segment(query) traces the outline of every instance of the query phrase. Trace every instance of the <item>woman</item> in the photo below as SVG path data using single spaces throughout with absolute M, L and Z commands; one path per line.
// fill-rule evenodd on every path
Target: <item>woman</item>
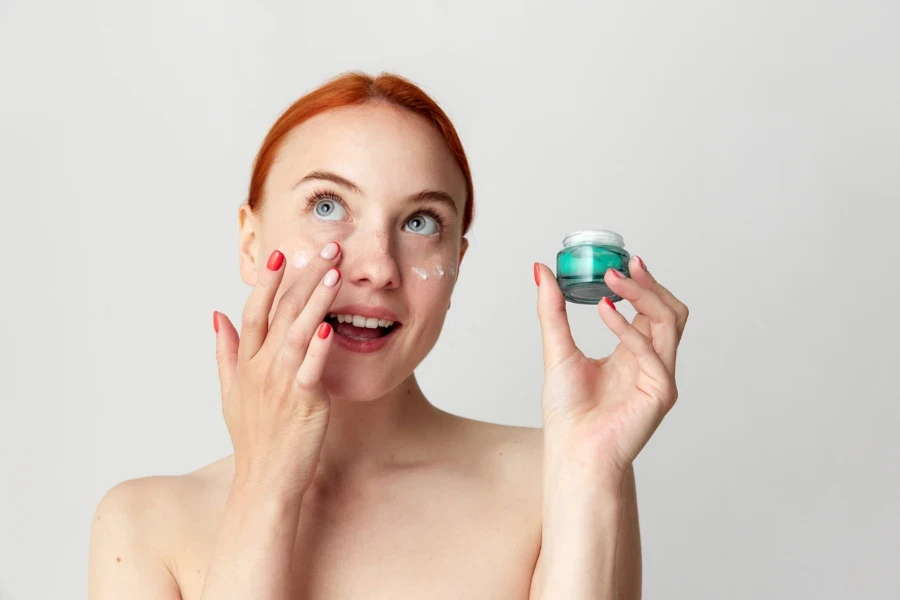
M 548 266 L 534 263 L 545 370 L 542 398 L 544 429 L 501 426 L 454 416 L 431 405 L 417 385 L 414 371 L 438 339 L 465 251 L 473 212 L 472 180 L 463 148 L 449 119 L 422 90 L 398 76 L 345 74 L 295 102 L 274 125 L 257 156 L 247 201 L 239 210 L 241 276 L 253 289 L 243 311 L 240 337 L 228 316 L 213 314 L 224 414 L 234 448 L 233 455 L 184 476 L 139 478 L 116 485 L 101 501 L 92 523 L 89 586 L 92 600 L 119 598 L 170 600 L 369 598 L 527 599 L 638 598 L 640 594 L 640 546 L 632 462 L 676 399 L 675 356 L 688 313 L 686 307 L 654 280 L 638 257 L 631 260 L 631 280 L 606 275 L 612 289 L 638 309 L 630 325 L 608 301 L 598 304 L 599 317 L 622 340 L 611 356 L 597 361 L 583 356 L 571 338 L 562 295 Z

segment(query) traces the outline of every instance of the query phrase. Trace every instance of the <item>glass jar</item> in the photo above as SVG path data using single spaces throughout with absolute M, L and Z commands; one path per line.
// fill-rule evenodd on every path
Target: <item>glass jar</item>
M 620 234 L 606 230 L 575 231 L 563 239 L 563 248 L 557 255 L 557 281 L 562 292 L 567 301 L 580 304 L 597 304 L 605 295 L 615 302 L 623 300 L 604 283 L 604 276 L 608 268 L 613 268 L 629 278 L 628 263 L 631 255 L 624 248 L 624 239 Z

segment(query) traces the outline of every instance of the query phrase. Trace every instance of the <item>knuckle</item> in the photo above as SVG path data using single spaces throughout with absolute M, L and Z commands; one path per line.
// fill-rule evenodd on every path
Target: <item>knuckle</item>
M 666 306 L 665 311 L 665 318 L 666 322 L 677 323 L 678 319 L 678 313 L 676 309 L 672 307 Z
M 285 336 L 285 346 L 289 352 L 295 352 L 299 349 L 304 348 L 308 345 L 311 338 L 311 333 L 308 329 L 305 324 L 298 320 L 294 322 L 288 330 Z
M 296 406 L 294 412 L 296 419 L 306 422 L 314 421 L 328 414 L 328 404 L 324 402 L 306 401 L 299 401 Z
M 673 407 L 678 397 L 678 390 L 673 378 L 669 378 L 662 383 L 660 387 L 660 393 L 658 400 L 662 409 L 666 412 Z
M 257 327 L 262 325 L 267 316 L 262 306 L 254 302 L 248 302 L 245 306 L 242 312 L 242 321 L 244 326 Z
M 307 391 L 311 390 L 315 383 L 310 377 L 304 374 L 299 373 L 295 378 L 295 384 L 298 389 L 303 391 Z
M 300 313 L 304 304 L 301 298 L 295 293 L 288 293 L 284 294 L 279 302 L 279 306 L 283 307 L 283 311 L 287 313 L 288 315 L 293 317 Z

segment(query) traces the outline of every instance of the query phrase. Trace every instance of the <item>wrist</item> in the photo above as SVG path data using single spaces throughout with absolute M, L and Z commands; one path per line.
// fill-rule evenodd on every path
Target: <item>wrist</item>
M 565 489 L 567 494 L 580 494 L 592 497 L 610 498 L 620 496 L 623 486 L 632 470 L 632 464 L 621 465 L 612 457 L 587 449 L 569 448 L 564 442 L 556 443 L 545 437 L 543 460 L 543 482 L 545 491 Z
M 287 478 L 259 472 L 252 472 L 244 474 L 236 474 L 233 480 L 229 496 L 229 503 L 244 506 L 251 506 L 255 509 L 260 509 L 273 513 L 290 512 L 292 508 L 299 506 L 309 485 L 301 485 Z

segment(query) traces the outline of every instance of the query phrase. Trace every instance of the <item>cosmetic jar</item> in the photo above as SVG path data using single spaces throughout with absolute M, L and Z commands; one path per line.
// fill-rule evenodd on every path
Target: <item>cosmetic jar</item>
M 615 302 L 623 299 L 609 289 L 604 280 L 606 269 L 613 268 L 629 278 L 628 263 L 631 255 L 624 248 L 624 239 L 620 234 L 606 230 L 575 231 L 563 239 L 563 248 L 557 255 L 557 281 L 562 292 L 567 301 L 580 304 L 597 304 L 605 295 Z

